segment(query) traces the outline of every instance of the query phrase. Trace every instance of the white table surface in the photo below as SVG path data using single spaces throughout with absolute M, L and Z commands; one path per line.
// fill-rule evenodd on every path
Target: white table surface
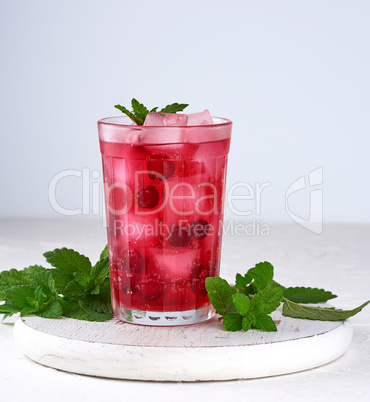
M 299 373 L 263 379 L 197 383 L 164 383 L 112 380 L 71 374 L 42 366 L 24 357 L 17 349 L 12 336 L 13 326 L 0 324 L 0 400 L 5 402 L 12 401 L 105 401 L 116 400 L 161 401 L 218 400 L 299 401 L 370 401 L 370 306 L 357 315 L 351 319 L 354 330 L 354 337 L 350 349 L 336 361 L 318 368 Z M 270 261 L 275 267 L 275 279 L 286 286 L 313 286 L 324 287 L 340 296 L 330 302 L 339 308 L 353 308 L 370 298 L 370 225 L 346 224 L 325 224 L 323 235 L 317 235 L 293 224 L 272 224 L 270 237 L 246 236 L 224 238 L 221 275 L 232 282 L 236 272 L 244 272 L 256 263 L 265 260 Z M 72 218 L 53 220 L 0 220 L 0 270 L 14 268 L 21 269 L 25 266 L 44 263 L 43 252 L 59 247 L 71 247 L 89 256 L 94 262 L 106 240 L 105 230 L 99 220 Z

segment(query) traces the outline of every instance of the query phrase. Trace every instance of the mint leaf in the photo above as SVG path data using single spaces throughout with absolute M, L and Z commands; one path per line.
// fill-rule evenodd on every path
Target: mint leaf
M 85 298 L 86 294 L 84 287 L 75 280 L 71 280 L 64 289 L 63 292 L 64 295 L 78 299 Z
M 45 308 L 41 310 L 36 312 L 36 315 L 45 318 L 57 318 L 61 317 L 63 312 L 61 302 L 57 300 L 53 300 L 49 302 Z M 25 312 L 22 309 L 22 315 L 28 315 L 23 313 Z
M 81 320 L 102 322 L 108 320 L 112 318 L 112 313 L 99 312 L 90 307 L 86 301 L 80 300 L 69 300 L 64 302 L 62 306 L 63 308 L 63 315 L 67 317 Z
M 118 109 L 123 113 L 127 115 L 134 123 L 138 125 L 142 125 L 143 123 L 131 112 L 123 106 L 117 104 L 117 105 L 113 106 Z
M 73 272 L 79 271 L 85 274 L 85 275 L 89 275 L 91 267 L 91 263 L 89 259 L 85 256 L 71 249 L 63 248 L 61 249 L 55 249 L 54 251 L 50 251 L 43 254 L 49 264 L 50 264 L 65 275 L 71 277 L 73 280 Z
M 283 289 L 279 288 L 265 288 L 254 295 L 251 301 L 250 308 L 254 310 L 256 314 L 269 314 L 276 310 L 280 305 L 283 299 Z
M 103 283 L 105 279 L 109 274 L 109 257 L 101 259 L 91 268 L 90 277 L 94 284 L 99 285 Z
M 356 314 L 362 310 L 366 306 L 370 303 L 370 300 L 364 303 L 358 307 L 352 310 L 344 310 L 332 308 L 328 308 L 308 306 L 301 305 L 286 299 L 285 298 L 283 306 L 283 315 L 288 317 L 305 319 L 327 321 L 342 321 Z
M 242 323 L 242 328 L 244 331 L 248 331 L 251 327 L 252 322 L 252 318 L 249 316 L 245 317 L 244 316 Z
M 232 295 L 232 298 L 237 311 L 239 314 L 245 316 L 249 310 L 250 308 L 250 301 L 249 297 L 241 293 L 236 293 Z
M 286 288 L 274 280 L 272 280 L 272 282 L 270 286 L 271 287 L 276 288 L 274 287 L 279 287 L 283 289 L 287 289 Z
M 29 301 L 33 301 L 35 298 L 34 290 L 31 286 L 27 285 L 18 285 L 5 290 L 5 296 L 7 304 L 17 307 L 19 312 L 26 307 L 30 307 Z
M 52 278 L 51 270 L 46 270 L 41 272 L 36 276 L 35 281 L 37 285 L 41 287 L 47 298 L 50 299 L 58 298 L 58 294 L 53 277 Z
M 14 286 L 21 285 L 29 285 L 33 287 L 36 287 L 35 277 L 41 272 L 47 272 L 46 268 L 38 265 L 34 265 L 28 267 L 21 270 L 12 269 L 8 271 L 4 271 L 0 272 L 0 300 L 5 300 L 4 291 Z
M 273 266 L 268 262 L 262 262 L 257 264 L 256 264 L 254 268 L 249 269 L 247 274 L 251 276 L 254 280 L 253 283 L 257 289 L 257 290 L 261 290 L 271 285 L 273 280 L 273 273 L 274 275 Z
M 134 98 L 133 98 L 131 103 L 133 111 L 134 114 L 137 120 L 138 120 L 143 124 L 147 115 L 149 112 L 149 111 L 143 104 L 139 102 Z
M 236 275 L 235 286 L 240 292 L 244 293 L 246 290 L 246 286 L 250 284 L 251 283 L 253 279 L 251 275 L 247 274 L 246 273 L 243 277 L 241 274 L 237 273 Z
M 7 316 L 20 312 L 22 316 L 33 314 L 46 318 L 57 318 L 63 316 L 93 321 L 104 321 L 112 317 L 112 311 L 110 289 L 108 248 L 105 247 L 100 256 L 100 260 L 92 267 L 89 259 L 76 251 L 64 248 L 45 253 L 46 260 L 56 268 L 50 270 L 40 266 L 31 266 L 20 271 L 14 270 L 0 272 L 0 288 L 1 300 L 6 302 L 0 306 L 0 314 Z
M 16 313 L 20 312 L 20 308 L 17 307 L 11 304 L 6 303 L 1 305 L 0 306 L 0 314 L 5 314 L 6 316 L 10 316 Z
M 84 301 L 89 307 L 98 312 L 106 313 L 112 315 L 113 311 L 110 299 L 106 300 L 101 294 L 97 295 L 93 295 L 88 297 L 89 298 L 84 299 Z
M 38 286 L 34 291 L 34 299 L 30 298 L 28 299 L 28 303 L 31 305 L 38 303 L 40 305 L 42 305 L 47 301 L 48 297 L 44 291 L 43 290 L 42 286 Z
M 130 111 L 126 108 L 123 106 L 119 105 L 115 105 L 115 107 L 128 116 L 135 124 L 139 125 L 143 125 L 146 117 L 149 111 L 143 104 L 139 102 L 134 98 L 133 98 L 131 102 L 132 111 Z M 157 107 L 152 109 L 151 110 L 150 112 L 155 111 L 158 109 Z
M 75 272 L 74 275 L 75 278 L 77 283 L 85 290 L 87 289 L 90 284 L 90 277 L 80 272 Z
M 160 112 L 163 113 L 175 113 L 181 111 L 182 111 L 190 104 L 184 104 L 175 103 L 168 105 L 161 109 Z
M 284 297 L 287 299 L 296 303 L 321 303 L 326 302 L 330 299 L 336 298 L 337 296 L 330 292 L 323 289 L 314 288 L 308 287 L 291 287 L 284 289 Z
M 92 321 L 102 322 L 108 320 L 112 318 L 112 313 L 99 312 L 90 307 L 89 304 L 84 301 L 78 301 L 78 303 L 83 310 L 84 310 L 88 317 L 87 320 Z
M 118 105 L 113 106 L 118 109 L 129 117 L 135 124 L 139 125 L 143 125 L 148 113 L 157 111 L 158 107 L 152 108 L 149 112 L 148 108 L 134 98 L 131 100 L 132 111 L 127 110 L 124 106 Z M 174 103 L 163 108 L 162 108 L 160 112 L 165 113 L 175 113 L 184 110 L 189 104 L 185 104 Z
M 234 332 L 238 331 L 242 329 L 243 316 L 237 313 L 227 313 L 223 318 L 223 324 L 224 328 L 228 331 Z
M 104 259 L 105 258 L 109 258 L 109 252 L 108 245 L 106 245 L 104 249 L 102 251 L 100 255 L 100 260 Z
M 263 331 L 272 332 L 276 332 L 277 330 L 276 324 L 270 316 L 261 314 L 256 316 L 252 318 L 252 324 L 254 327 Z
M 227 310 L 228 304 L 231 298 L 232 292 L 231 286 L 229 285 L 227 281 L 217 276 L 213 277 L 207 277 L 205 281 L 205 285 L 208 295 L 209 299 L 216 311 L 218 313 L 222 315 L 226 314 Z

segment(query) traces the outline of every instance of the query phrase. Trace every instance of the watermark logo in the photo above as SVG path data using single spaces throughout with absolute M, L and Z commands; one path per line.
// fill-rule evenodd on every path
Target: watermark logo
M 290 218 L 300 225 L 313 233 L 320 234 L 323 232 L 323 189 L 316 187 L 323 184 L 323 168 L 321 167 L 308 173 L 308 186 L 305 175 L 301 177 L 292 183 L 286 191 L 285 202 L 286 210 Z M 305 190 L 309 188 L 309 218 L 305 219 L 292 211 L 289 205 L 289 198 L 296 192 Z
M 262 198 L 266 198 L 266 192 L 272 187 L 270 182 L 256 183 L 239 182 L 232 184 L 222 198 L 221 187 L 212 182 L 200 182 L 192 178 L 180 178 L 169 185 L 165 177 L 156 172 L 152 172 L 151 181 L 146 180 L 147 171 L 135 172 L 134 177 L 124 177 L 110 185 L 101 183 L 101 175 L 100 171 L 84 168 L 80 170 L 65 170 L 55 175 L 49 183 L 49 201 L 52 208 L 60 214 L 68 216 L 85 215 L 102 216 L 103 226 L 107 226 L 105 212 L 107 212 L 110 223 L 114 218 L 120 226 L 115 229 L 120 229 L 126 225 L 128 230 L 143 233 L 143 228 L 132 228 L 128 226 L 134 220 L 140 223 L 147 223 L 152 214 L 153 221 L 158 218 L 160 212 L 171 222 L 177 219 L 189 219 L 188 226 L 196 219 L 204 219 L 210 223 L 222 213 L 223 207 L 241 220 L 234 222 L 231 218 L 223 229 L 229 235 L 270 236 L 270 227 L 259 218 L 262 213 Z M 285 196 L 285 210 L 289 217 L 295 222 L 304 228 L 316 234 L 321 234 L 323 230 L 323 169 L 320 167 L 294 181 L 287 190 Z M 77 208 L 66 208 L 57 195 L 57 189 L 60 183 L 66 184 L 71 179 L 81 190 Z M 308 203 L 308 210 L 302 210 L 306 202 L 299 204 L 301 208 L 301 213 L 295 207 L 293 196 L 298 193 L 301 198 L 306 195 Z M 104 193 L 106 202 L 105 209 L 103 201 Z M 245 223 L 247 216 L 250 222 Z M 124 225 L 122 219 L 125 215 Z

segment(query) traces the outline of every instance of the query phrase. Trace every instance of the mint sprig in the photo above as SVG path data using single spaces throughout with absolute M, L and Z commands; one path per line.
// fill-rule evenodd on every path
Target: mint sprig
M 62 316 L 76 319 L 92 321 L 105 321 L 112 318 L 109 270 L 109 255 L 107 245 L 100 254 L 100 258 L 93 266 L 87 257 L 73 250 L 64 248 L 47 252 L 43 255 L 53 268 L 48 268 L 38 265 L 29 266 L 19 271 L 14 269 L 0 272 L 0 301 L 6 302 L 0 305 L 0 313 L 7 317 L 19 312 L 21 316 L 36 315 L 46 318 L 58 318 Z M 353 316 L 370 304 L 370 300 L 351 310 L 346 310 L 308 305 L 308 303 L 323 303 L 338 296 L 323 289 L 307 287 L 285 287 L 274 281 L 274 267 L 268 262 L 261 262 L 243 275 L 237 273 L 234 285 L 230 285 L 226 280 L 217 276 L 206 278 L 205 284 L 210 301 L 219 315 L 226 330 L 231 331 L 248 330 L 252 328 L 269 332 L 278 330 L 270 314 L 281 306 L 283 301 L 282 315 L 293 318 L 328 321 L 341 321 Z
M 293 302 L 285 298 L 283 308 L 283 315 L 294 318 L 308 319 L 312 320 L 331 321 L 341 321 L 349 318 L 355 315 L 361 311 L 365 307 L 370 303 L 370 300 L 364 303 L 358 307 L 354 309 L 350 310 L 344 310 L 331 308 L 327 308 L 311 306 L 304 306 Z
M 188 106 L 190 105 L 186 104 L 173 103 L 166 106 L 159 111 L 162 113 L 176 113 L 182 111 Z
M 123 113 L 127 115 L 135 124 L 139 125 L 143 125 L 145 120 L 148 113 L 157 111 L 158 107 L 155 107 L 150 110 L 141 103 L 134 98 L 133 98 L 131 102 L 132 112 L 125 107 L 118 104 L 113 107 L 119 109 Z M 189 104 L 184 104 L 174 103 L 166 106 L 159 111 L 162 113 L 176 113 L 184 110 Z
M 107 246 L 101 253 L 99 261 L 93 266 L 87 257 L 73 250 L 64 248 L 44 253 L 46 260 L 54 267 L 50 269 L 37 265 L 28 267 L 20 271 L 14 270 L 0 272 L 0 301 L 6 301 L 0 305 L 0 314 L 5 314 L 5 318 L 19 312 L 22 316 L 32 314 L 47 318 L 58 318 L 62 316 L 84 320 L 95 321 L 104 321 L 112 318 L 112 309 L 110 295 L 109 262 Z
M 356 314 L 369 304 L 370 300 L 352 310 L 345 310 L 315 306 L 307 306 L 306 303 L 323 303 L 338 296 L 322 289 L 307 287 L 290 287 L 286 288 L 273 280 L 274 270 L 272 265 L 267 262 L 262 262 L 250 269 L 245 275 L 236 274 L 235 285 L 230 285 L 226 280 L 219 277 L 208 277 L 205 282 L 209 298 L 216 311 L 220 316 L 226 330 L 231 331 L 248 330 L 252 328 L 269 332 L 278 330 L 270 314 L 281 306 L 283 301 L 282 314 L 287 317 L 316 320 L 331 321 L 339 321 L 344 320 Z

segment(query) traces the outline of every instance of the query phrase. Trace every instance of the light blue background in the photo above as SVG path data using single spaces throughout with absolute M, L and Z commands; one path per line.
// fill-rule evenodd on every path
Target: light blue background
M 48 202 L 48 184 L 56 174 L 67 169 L 89 169 L 91 184 L 101 182 L 91 177 L 92 171 L 102 169 L 95 122 L 100 118 L 117 114 L 112 105 L 119 103 L 127 105 L 133 96 L 151 107 L 176 102 L 190 103 L 189 113 L 208 108 L 214 116 L 229 117 L 234 123 L 227 187 L 239 181 L 271 184 L 262 194 L 261 214 L 257 215 L 252 200 L 239 207 L 253 212 L 243 219 L 257 218 L 263 221 L 291 221 L 285 209 L 285 194 L 290 184 L 312 170 L 323 167 L 324 221 L 370 222 L 369 192 L 370 108 L 370 3 L 366 1 L 198 1 L 80 1 L 0 0 L 0 114 L 1 118 L 0 177 L 0 216 L 5 217 L 59 217 Z M 58 201 L 67 208 L 82 208 L 82 180 L 76 177 L 63 180 L 57 188 Z M 308 215 L 309 198 L 308 190 L 296 194 L 291 201 L 292 210 L 304 217 Z

